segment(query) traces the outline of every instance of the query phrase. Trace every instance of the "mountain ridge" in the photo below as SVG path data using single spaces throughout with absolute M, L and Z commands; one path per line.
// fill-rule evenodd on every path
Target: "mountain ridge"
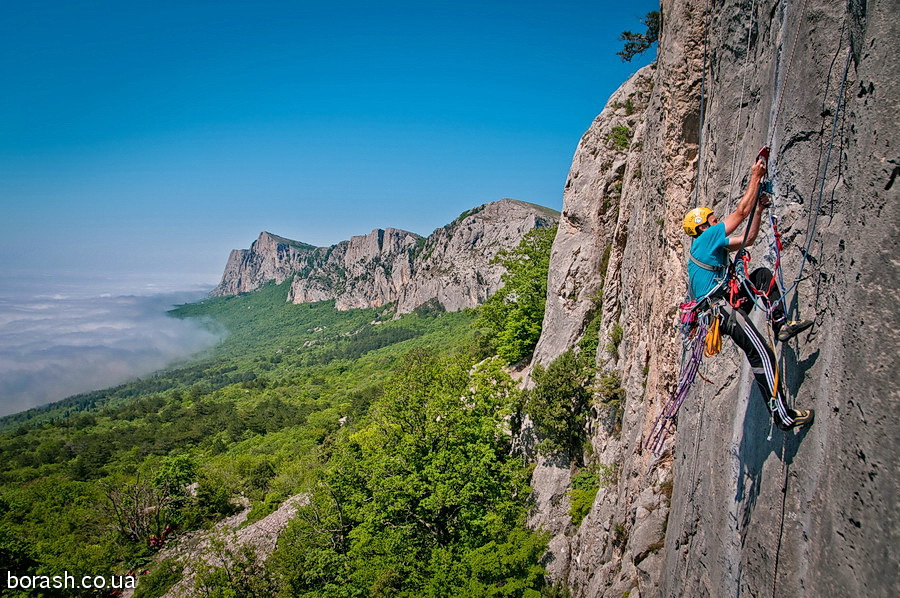
M 289 280 L 291 285 L 288 301 L 297 304 L 335 299 L 335 307 L 340 310 L 378 307 L 397 302 L 397 315 L 408 313 L 429 302 L 435 302 L 440 309 L 451 311 L 477 306 L 499 288 L 502 268 L 491 261 L 499 252 L 513 249 L 531 228 L 556 226 L 560 213 L 544 206 L 505 198 L 467 210 L 445 226 L 437 228 L 427 237 L 397 228 L 374 229 L 366 235 L 358 235 L 327 247 L 317 247 L 263 231 L 249 249 L 236 249 L 230 253 L 220 284 L 209 294 L 214 297 L 234 295 L 252 291 L 272 280 L 279 284 Z

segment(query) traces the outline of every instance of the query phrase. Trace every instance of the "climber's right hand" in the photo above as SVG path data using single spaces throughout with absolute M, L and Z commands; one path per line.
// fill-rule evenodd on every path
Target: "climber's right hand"
M 751 176 L 757 180 L 761 180 L 765 176 L 767 172 L 767 165 L 763 158 L 759 158 L 753 166 L 751 170 Z

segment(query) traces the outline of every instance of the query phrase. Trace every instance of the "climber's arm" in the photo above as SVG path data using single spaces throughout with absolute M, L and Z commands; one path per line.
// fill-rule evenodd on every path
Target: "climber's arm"
M 736 207 L 735 211 L 725 217 L 723 221 L 725 223 L 726 235 L 730 236 L 740 225 L 749 216 L 759 191 L 760 183 L 767 171 L 766 161 L 761 157 L 752 167 L 750 181 L 746 190 L 743 196 Z
M 745 248 L 753 245 L 758 235 L 761 224 L 761 219 L 763 211 L 771 205 L 767 195 L 761 195 L 759 201 L 758 209 L 754 213 L 752 220 L 748 225 L 749 229 L 746 235 L 746 241 Z M 729 251 L 738 251 L 744 243 L 744 234 L 729 237 L 727 247 Z

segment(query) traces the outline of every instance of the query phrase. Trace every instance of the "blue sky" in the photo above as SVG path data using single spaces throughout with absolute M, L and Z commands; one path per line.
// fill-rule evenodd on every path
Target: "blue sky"
M 626 64 L 615 55 L 621 30 L 641 30 L 640 19 L 658 3 L 456 1 L 412 2 L 41 1 L 6 4 L 0 24 L 0 255 L 0 276 L 61 272 L 69 274 L 175 276 L 202 284 L 217 282 L 231 248 L 247 247 L 263 230 L 321 246 L 376 228 L 394 226 L 426 235 L 475 205 L 507 196 L 560 209 L 563 184 L 577 141 L 617 86 L 654 54 Z

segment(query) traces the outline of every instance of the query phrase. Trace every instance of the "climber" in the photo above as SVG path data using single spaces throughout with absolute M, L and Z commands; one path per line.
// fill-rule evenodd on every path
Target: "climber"
M 694 298 L 700 301 L 699 309 L 715 309 L 724 316 L 720 330 L 729 336 L 745 353 L 777 426 L 783 430 L 811 425 L 814 418 L 814 410 L 792 410 L 785 405 L 776 373 L 777 364 L 774 353 L 748 317 L 754 304 L 744 284 L 730 304 L 725 298 L 725 282 L 729 275 L 729 253 L 753 244 L 758 235 L 762 211 L 770 205 L 768 197 L 760 194 L 761 182 L 767 171 L 765 156 L 761 154 L 751 170 L 750 183 L 734 211 L 720 221 L 709 207 L 695 208 L 686 214 L 683 223 L 685 232 L 693 238 L 688 266 L 689 286 Z M 780 294 L 777 285 L 772 284 L 773 273 L 765 268 L 758 268 L 747 277 L 754 288 L 767 290 L 766 298 L 774 307 L 771 311 L 774 332 L 780 342 L 785 342 L 813 325 L 810 321 L 787 322 L 779 300 Z M 729 236 L 752 214 L 745 234 Z M 760 209 L 753 209 L 757 200 Z

